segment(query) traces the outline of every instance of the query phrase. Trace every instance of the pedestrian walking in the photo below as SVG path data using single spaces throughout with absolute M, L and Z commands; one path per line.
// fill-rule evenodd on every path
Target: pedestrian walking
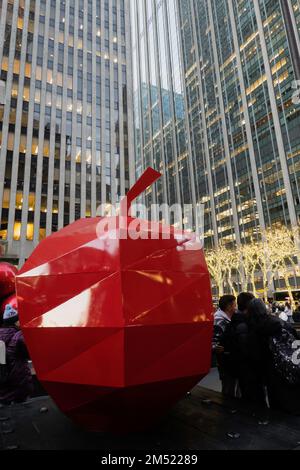
M 225 350 L 228 352 L 230 360 L 232 375 L 238 380 L 239 392 L 239 396 L 250 401 L 256 401 L 253 398 L 253 391 L 255 388 L 255 381 L 256 373 L 252 369 L 251 354 L 249 354 L 249 338 L 248 313 L 249 305 L 255 297 L 252 293 L 244 292 L 239 295 L 237 299 L 238 311 L 234 314 L 230 323 L 226 328 L 223 341 Z

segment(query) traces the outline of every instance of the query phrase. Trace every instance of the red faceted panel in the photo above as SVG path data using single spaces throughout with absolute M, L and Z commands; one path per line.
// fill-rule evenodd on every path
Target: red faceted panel
M 181 235 L 172 228 L 170 239 L 163 239 L 162 234 L 165 229 L 162 225 L 151 226 L 148 222 L 143 222 L 143 231 L 152 233 L 157 239 L 131 239 L 129 225 L 136 220 L 121 213 L 121 217 L 104 219 L 98 218 L 79 221 L 51 236 L 40 244 L 17 277 L 17 291 L 21 324 L 38 377 L 58 405 L 70 418 L 89 429 L 118 432 L 143 429 L 151 425 L 202 378 L 209 372 L 211 356 L 212 314 L 213 310 L 209 277 L 201 247 L 187 234 Z M 153 181 L 159 175 L 149 169 L 146 175 Z M 135 187 L 129 193 L 129 201 L 136 195 Z M 127 212 L 130 206 L 128 199 L 125 207 Z M 138 182 L 139 189 L 147 187 Z
M 14 266 L 8 263 L 4 262 L 0 262 L 0 300 L 4 300 L 7 297 L 15 293 L 15 277 L 17 273 L 17 268 Z

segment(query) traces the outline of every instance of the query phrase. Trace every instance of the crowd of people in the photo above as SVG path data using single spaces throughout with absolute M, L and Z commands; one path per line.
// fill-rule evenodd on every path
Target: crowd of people
M 268 312 L 274 316 L 278 316 L 281 320 L 291 323 L 300 323 L 300 307 L 299 302 L 295 302 L 294 306 L 293 308 L 291 302 L 288 301 L 284 303 L 282 302 L 273 302 L 271 301 L 267 303 Z
M 237 298 L 232 295 L 226 295 L 221 298 L 214 319 L 214 331 L 212 347 L 218 366 L 224 395 L 244 399 L 256 406 L 272 408 L 278 408 L 300 415 L 300 344 L 298 336 L 293 324 L 298 318 L 298 305 L 293 313 L 289 305 L 285 305 L 283 309 L 274 304 L 266 304 L 263 300 L 257 299 L 250 293 L 241 293 Z

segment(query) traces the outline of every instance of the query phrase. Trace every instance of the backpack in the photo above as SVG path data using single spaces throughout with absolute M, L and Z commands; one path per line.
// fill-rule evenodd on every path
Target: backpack
M 9 370 L 8 366 L 6 362 L 6 346 L 4 341 L 0 340 L 0 385 L 5 385 L 3 384 L 7 383 L 9 375 Z
M 291 385 L 295 385 L 300 384 L 300 353 L 299 355 L 300 344 L 292 328 L 283 328 L 280 337 L 271 337 L 269 346 L 272 356 L 274 367 L 281 378 L 287 383 Z

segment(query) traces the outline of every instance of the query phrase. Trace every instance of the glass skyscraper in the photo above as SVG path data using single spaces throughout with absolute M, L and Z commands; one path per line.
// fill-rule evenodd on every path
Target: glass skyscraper
M 299 79 L 300 49 L 300 0 L 131 0 L 133 31 L 136 46 L 133 61 L 135 107 L 135 124 L 138 152 L 137 171 L 148 163 L 153 151 L 155 165 L 169 168 L 168 148 L 172 154 L 171 181 L 177 182 L 177 191 L 174 196 L 178 203 L 180 195 L 194 203 L 203 203 L 205 208 L 204 230 L 207 247 L 222 241 L 227 244 L 243 243 L 253 236 L 259 236 L 263 228 L 276 224 L 296 225 L 300 219 L 300 107 L 293 99 L 296 83 Z M 159 132 L 155 133 L 151 127 L 151 118 L 164 113 L 164 103 L 149 93 L 143 98 L 145 89 L 151 90 L 153 86 L 170 96 L 171 117 L 174 134 L 172 145 L 168 145 L 166 133 L 167 127 L 161 118 Z M 175 112 L 174 90 L 183 97 L 184 114 L 178 119 Z M 178 134 L 176 122 L 182 126 L 180 150 L 176 145 Z M 157 138 L 162 145 L 158 147 L 155 143 Z
M 188 149 L 186 135 L 186 114 L 184 100 L 184 85 L 180 57 L 180 47 L 173 0 L 162 1 L 152 0 L 131 0 L 132 61 L 133 65 L 133 91 L 135 128 L 136 172 L 138 176 L 149 165 L 161 172 L 163 176 L 154 189 L 149 191 L 146 196 L 146 205 L 168 203 L 171 207 L 174 203 L 185 204 L 197 201 L 192 193 L 193 187 L 191 180 L 192 156 Z M 176 223 L 175 219 L 170 222 Z
M 78 218 L 94 216 L 98 205 L 103 202 L 116 202 L 126 191 L 133 176 L 133 168 L 130 161 L 133 155 L 131 131 L 132 109 L 130 29 L 127 0 L 0 0 L 0 79 L 5 88 L 4 106 L 0 104 L 0 240 L 7 242 L 8 256 L 15 256 L 21 264 L 41 239 Z
M 192 154 L 199 160 L 202 174 L 206 171 L 211 176 L 208 191 L 201 196 L 210 200 L 210 209 L 213 215 L 212 228 L 216 238 L 226 241 L 243 242 L 266 226 L 278 223 L 297 225 L 300 215 L 300 107 L 293 103 L 294 83 L 297 78 L 300 51 L 297 45 L 299 29 L 297 22 L 299 2 L 272 0 L 258 0 L 252 1 L 225 0 L 201 1 L 179 0 L 177 4 L 179 12 L 183 49 L 183 60 L 186 83 L 186 103 L 189 116 L 198 108 L 197 126 L 189 122 L 188 137 L 196 143 Z

